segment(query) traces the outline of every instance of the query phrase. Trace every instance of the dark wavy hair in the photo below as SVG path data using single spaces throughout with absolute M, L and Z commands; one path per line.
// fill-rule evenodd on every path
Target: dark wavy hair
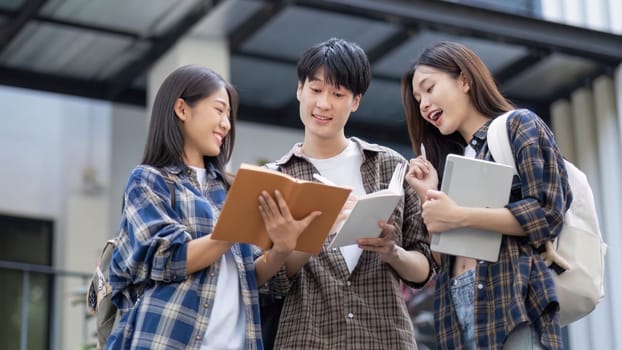
M 201 100 L 210 96 L 223 86 L 226 90 L 229 98 L 231 129 L 223 140 L 220 153 L 216 156 L 204 156 L 205 164 L 212 163 L 222 174 L 226 174 L 225 167 L 231 156 L 235 137 L 235 122 L 237 114 L 238 100 L 238 94 L 234 87 L 225 80 L 218 74 L 209 68 L 196 65 L 186 65 L 175 70 L 166 78 L 160 87 L 155 98 L 148 129 L 147 139 L 143 156 L 142 163 L 160 168 L 166 166 L 183 164 L 184 138 L 180 120 L 175 114 L 174 109 L 175 101 L 181 97 L 189 106 L 193 107 Z
M 469 95 L 470 99 L 477 111 L 486 116 L 493 118 L 515 108 L 500 92 L 491 73 L 479 57 L 471 50 L 461 44 L 453 42 L 441 42 L 425 49 L 421 55 L 412 63 L 408 71 L 401 78 L 401 91 L 403 107 L 405 112 L 409 136 L 414 153 L 418 155 L 421 143 L 425 146 L 428 159 L 439 172 L 439 180 L 443 173 L 446 156 L 451 153 L 463 154 L 466 142 L 457 131 L 447 136 L 441 134 L 437 128 L 425 121 L 421 115 L 419 103 L 414 99 L 412 81 L 414 73 L 419 66 L 428 66 L 447 73 L 456 80 L 461 74 L 470 86 Z
M 305 83 L 306 79 L 314 76 L 318 69 L 323 68 L 325 77 L 327 83 L 339 87 L 343 87 L 353 92 L 354 95 L 364 95 L 370 85 L 371 79 L 371 67 L 367 56 L 363 49 L 355 43 L 336 38 L 332 38 L 328 40 L 317 44 L 306 50 L 298 61 L 297 68 L 298 79 L 300 83 Z

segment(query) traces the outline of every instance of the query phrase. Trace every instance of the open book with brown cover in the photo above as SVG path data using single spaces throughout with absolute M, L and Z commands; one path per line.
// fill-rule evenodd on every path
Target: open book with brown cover
M 265 250 L 271 249 L 272 244 L 259 211 L 259 194 L 264 190 L 273 195 L 276 188 L 280 191 L 288 205 L 292 216 L 296 219 L 301 219 L 316 210 L 321 211 L 322 215 L 314 219 L 300 236 L 297 243 L 296 250 L 315 254 L 319 254 L 325 240 L 342 209 L 351 191 L 346 188 L 324 184 L 319 182 L 301 180 L 280 172 L 263 167 L 242 163 L 234 179 L 219 217 L 214 228 L 212 235 L 214 239 L 254 244 Z

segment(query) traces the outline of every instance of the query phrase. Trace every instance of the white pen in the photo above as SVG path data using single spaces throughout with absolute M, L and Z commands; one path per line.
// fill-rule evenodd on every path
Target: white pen
M 425 148 L 423 143 L 421 143 L 420 150 L 420 155 L 422 156 L 423 160 L 427 160 L 427 158 Z

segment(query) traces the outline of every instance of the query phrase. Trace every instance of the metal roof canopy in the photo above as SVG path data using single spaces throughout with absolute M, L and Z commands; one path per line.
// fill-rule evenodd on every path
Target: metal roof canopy
M 352 115 L 346 131 L 375 140 L 408 144 L 399 92 L 399 80 L 408 63 L 422 47 L 437 40 L 459 40 L 475 50 L 490 68 L 506 96 L 519 104 L 528 106 L 547 118 L 550 103 L 603 74 L 611 74 L 622 61 L 622 36 L 518 15 L 444 1 L 412 0 L 375 1 L 371 0 L 292 0 L 270 1 L 232 0 L 228 1 L 110 0 L 95 5 L 74 0 L 14 0 L 0 4 L 0 84 L 55 92 L 145 106 L 144 76 L 151 65 L 184 36 L 208 37 L 219 31 L 228 37 L 232 56 L 231 79 L 240 92 L 240 120 L 300 128 L 295 90 L 297 58 L 303 49 L 330 36 L 339 36 L 358 42 L 368 53 L 374 72 L 373 82 L 358 111 Z M 99 13 L 123 15 L 100 18 Z

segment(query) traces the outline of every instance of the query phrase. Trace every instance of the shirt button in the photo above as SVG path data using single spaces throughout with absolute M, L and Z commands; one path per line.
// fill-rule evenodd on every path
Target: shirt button
M 351 286 L 351 282 L 349 281 L 347 281 L 346 284 L 347 286 Z
M 196 337 L 196 340 L 200 340 L 201 338 L 198 334 Z
M 213 277 L 215 276 L 215 273 L 211 272 L 213 273 L 210 273 L 210 276 Z
M 332 248 L 333 251 L 335 251 L 339 248 Z
M 209 306 L 208 302 L 207 304 L 206 302 L 204 305 L 205 308 L 208 308 Z
M 353 313 L 348 313 L 347 317 L 351 319 L 354 317 Z
M 478 284 L 477 288 L 481 290 L 482 289 L 484 288 L 483 284 L 479 283 L 481 284 Z

